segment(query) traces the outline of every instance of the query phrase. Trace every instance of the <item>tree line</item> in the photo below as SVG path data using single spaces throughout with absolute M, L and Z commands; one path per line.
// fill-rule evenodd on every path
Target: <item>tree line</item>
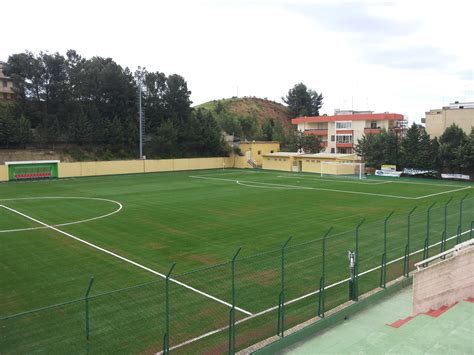
M 394 131 L 383 131 L 379 134 L 371 134 L 363 136 L 354 147 L 356 153 L 362 157 L 368 167 L 379 168 L 384 164 L 395 164 L 402 168 L 432 169 L 440 172 L 455 173 L 474 173 L 474 130 L 468 135 L 459 127 L 454 124 L 446 129 L 439 138 L 431 139 L 422 126 L 413 123 L 401 139 Z
M 58 53 L 51 54 L 42 52 L 36 55 L 28 51 L 10 56 L 4 70 L 5 74 L 11 77 L 18 94 L 18 101 L 0 105 L 0 148 L 20 148 L 28 146 L 50 147 L 75 146 L 83 150 L 94 149 L 98 158 L 104 159 L 116 157 L 126 158 L 137 157 L 139 128 L 138 111 L 138 86 L 142 86 L 142 103 L 145 116 L 145 154 L 152 157 L 222 156 L 228 153 L 220 128 L 211 113 L 191 108 L 190 92 L 184 78 L 178 74 L 166 75 L 160 72 L 149 72 L 140 68 L 133 73 L 127 68 L 123 68 L 112 59 L 100 57 L 83 58 L 75 50 L 68 50 L 65 56 Z

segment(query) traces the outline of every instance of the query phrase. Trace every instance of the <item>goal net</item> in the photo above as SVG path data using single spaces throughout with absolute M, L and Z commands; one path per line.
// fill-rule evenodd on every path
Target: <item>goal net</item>
M 23 180 L 57 178 L 58 176 L 58 165 L 59 161 L 55 160 L 48 161 L 23 161 L 5 162 L 8 168 L 8 181 L 17 180 Z
M 365 172 L 364 174 L 365 167 L 365 163 L 341 162 L 321 162 L 321 176 L 330 176 L 347 177 L 361 179 L 365 178 Z

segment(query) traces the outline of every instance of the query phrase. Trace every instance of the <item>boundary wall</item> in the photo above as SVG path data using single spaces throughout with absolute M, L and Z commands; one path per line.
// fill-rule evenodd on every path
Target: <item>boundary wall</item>
M 250 168 L 245 158 L 241 156 L 233 157 L 198 158 L 180 159 L 142 160 L 97 161 L 87 162 L 67 162 L 58 164 L 58 178 L 112 175 L 163 172 L 190 170 L 217 169 L 228 168 Z M 0 181 L 8 181 L 8 167 L 5 165 L 0 165 Z
M 444 305 L 447 306 L 463 300 L 470 297 L 474 297 L 474 245 L 456 252 L 452 257 L 446 256 L 446 259 L 415 272 L 413 276 L 413 314 L 416 314 L 429 311 L 431 309 L 437 309 Z

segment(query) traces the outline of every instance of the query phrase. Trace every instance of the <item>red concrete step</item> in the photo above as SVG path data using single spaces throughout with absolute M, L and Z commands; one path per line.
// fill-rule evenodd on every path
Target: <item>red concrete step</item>
M 428 310 L 430 311 L 423 313 L 429 316 L 436 317 L 438 317 L 458 303 L 456 301 L 456 303 L 449 305 L 448 306 L 444 305 L 437 309 L 434 310 L 432 309 Z
M 413 316 L 410 316 L 404 319 L 401 319 L 390 324 L 387 324 L 387 325 L 395 328 L 399 328 L 403 325 L 410 321 L 410 320 L 414 318 Z

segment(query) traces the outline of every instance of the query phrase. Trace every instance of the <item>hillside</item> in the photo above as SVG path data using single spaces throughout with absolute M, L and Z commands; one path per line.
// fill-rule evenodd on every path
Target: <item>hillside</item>
M 265 99 L 253 97 L 248 97 L 238 98 L 234 97 L 227 99 L 215 100 L 196 106 L 196 108 L 200 108 L 208 110 L 216 114 L 218 121 L 222 116 L 226 114 L 229 116 L 237 118 L 248 118 L 253 119 L 256 121 L 258 128 L 261 128 L 265 121 L 268 120 L 272 121 L 272 125 L 281 124 L 285 133 L 289 131 L 291 127 L 291 120 L 288 114 L 287 107 L 279 103 Z

